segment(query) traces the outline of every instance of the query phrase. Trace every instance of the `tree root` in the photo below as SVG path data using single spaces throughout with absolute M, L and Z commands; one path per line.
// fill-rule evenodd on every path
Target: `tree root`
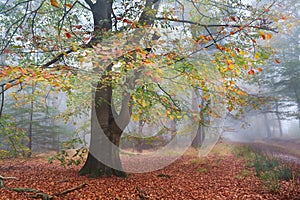
M 52 195 L 48 194 L 36 189 L 30 188 L 13 188 L 5 187 L 4 182 L 4 180 L 12 179 L 16 180 L 20 180 L 18 178 L 14 177 L 4 177 L 0 175 L 0 188 L 7 190 L 18 192 L 27 192 L 36 193 L 28 196 L 31 198 L 42 198 L 42 200 L 54 200 L 56 196 L 57 197 L 63 195 L 82 188 L 86 186 L 88 184 L 84 183 L 78 186 L 56 193 Z

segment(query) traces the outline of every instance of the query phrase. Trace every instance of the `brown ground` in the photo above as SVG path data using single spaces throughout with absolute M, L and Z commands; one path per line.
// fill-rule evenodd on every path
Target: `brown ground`
M 298 178 L 289 182 L 282 182 L 281 190 L 277 193 L 270 193 L 259 179 L 254 174 L 254 169 L 246 166 L 246 161 L 237 158 L 231 154 L 231 145 L 222 143 L 216 146 L 215 150 L 208 156 L 204 158 L 199 158 L 191 151 L 164 169 L 148 173 L 140 174 L 131 174 L 128 178 L 124 179 L 115 177 L 93 179 L 86 177 L 78 176 L 77 174 L 80 167 L 74 167 L 64 168 L 57 163 L 50 165 L 44 158 L 35 158 L 28 160 L 6 160 L 0 161 L 0 175 L 5 176 L 13 176 L 18 178 L 18 180 L 5 180 L 5 186 L 12 188 L 22 187 L 25 188 L 34 188 L 51 195 L 83 184 L 87 184 L 83 188 L 75 190 L 66 194 L 54 198 L 57 199 L 82 199 L 86 200 L 107 199 L 171 199 L 239 199 L 300 199 L 300 179 Z M 32 193 L 17 192 L 0 189 L 0 199 L 7 199 L 11 200 L 20 199 L 33 199 L 29 197 Z M 295 168 L 299 170 L 299 166 L 295 164 Z

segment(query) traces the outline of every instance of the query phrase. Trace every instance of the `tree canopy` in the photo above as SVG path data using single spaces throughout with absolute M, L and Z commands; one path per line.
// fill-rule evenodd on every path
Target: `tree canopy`
M 239 86 L 250 77 L 262 71 L 262 66 L 274 53 L 266 43 L 273 38 L 273 34 L 278 32 L 289 14 L 278 13 L 278 7 L 283 6 L 285 2 L 277 1 L 266 1 L 246 2 L 238 0 L 216 1 L 199 0 L 195 1 L 170 1 L 148 0 L 143 1 L 107 0 L 60 0 L 3 1 L 0 5 L 0 20 L 2 37 L 0 50 L 2 59 L 0 75 L 1 99 L 0 113 L 2 117 L 7 91 L 18 102 L 20 98 L 18 91 L 28 87 L 34 86 L 43 90 L 50 87 L 53 92 L 63 91 L 69 95 L 69 115 L 79 114 L 83 109 L 92 110 L 90 151 L 86 163 L 80 173 L 95 176 L 106 174 L 123 175 L 119 155 L 120 138 L 125 129 L 131 123 L 138 122 L 162 128 L 153 132 L 157 133 L 163 128 L 170 130 L 170 121 L 175 121 L 177 125 L 176 133 L 187 132 L 186 127 L 210 126 L 203 119 L 201 112 L 210 117 L 209 124 L 222 117 L 223 107 L 229 112 L 237 110 L 242 111 L 243 106 L 248 106 L 250 102 L 247 92 Z M 193 94 L 198 104 L 192 101 Z M 193 126 L 185 121 L 193 122 Z M 80 102 L 75 103 L 74 98 Z

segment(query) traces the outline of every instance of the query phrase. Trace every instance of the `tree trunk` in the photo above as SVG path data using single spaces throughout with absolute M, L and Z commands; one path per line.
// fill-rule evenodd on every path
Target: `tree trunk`
M 204 139 L 204 133 L 202 125 L 199 125 L 196 135 L 193 140 L 191 146 L 195 148 L 197 148 L 201 147 L 202 144 Z
M 94 94 L 92 110 L 91 136 L 89 153 L 85 164 L 82 168 L 79 173 L 81 175 L 85 175 L 89 174 L 91 177 L 108 176 L 114 175 L 123 177 L 127 175 L 123 170 L 119 154 L 119 149 L 120 139 L 124 129 L 128 124 L 130 120 L 130 110 L 128 105 L 130 97 L 129 93 L 123 96 L 122 107 L 120 112 L 118 115 L 115 110 L 112 99 L 112 86 L 104 86 L 99 82 L 97 88 Z
M 123 177 L 127 175 L 123 170 L 119 154 L 119 143 L 123 131 L 130 121 L 131 111 L 131 107 L 129 106 L 130 94 L 125 92 L 123 93 L 121 109 L 119 113 L 117 113 L 114 107 L 112 99 L 112 78 L 110 74 L 113 64 L 111 63 L 106 69 L 104 74 L 100 79 L 95 91 L 93 93 L 92 111 L 91 134 L 90 147 L 88 156 L 86 162 L 78 174 L 85 175 L 89 174 L 92 177 L 107 176 L 114 175 Z M 113 0 L 98 0 L 94 3 L 90 0 L 84 0 L 89 6 L 92 12 L 94 21 L 94 35 L 90 42 L 91 46 L 99 43 L 107 32 L 112 30 L 112 18 L 113 12 L 112 8 Z M 150 15 L 151 16 L 155 15 L 151 8 L 154 3 L 159 2 L 155 0 L 147 0 L 139 21 L 143 25 L 151 25 L 152 21 L 148 20 Z M 153 9 L 157 10 L 157 6 Z
M 267 113 L 263 113 L 264 121 L 266 129 L 267 134 L 266 137 L 269 138 L 272 136 L 271 128 L 270 127 L 268 118 Z
M 33 97 L 35 90 L 35 86 L 36 85 L 32 86 L 32 90 L 31 93 L 32 97 L 30 98 L 32 98 L 30 102 L 29 122 L 28 139 L 29 139 L 28 143 L 28 147 L 29 151 L 26 156 L 27 158 L 31 157 L 32 151 L 32 135 L 33 129 L 32 131 L 33 121 L 33 112 L 34 106 Z
M 282 125 L 279 113 L 279 107 L 278 100 L 275 100 L 276 111 L 276 115 L 279 127 L 279 132 L 281 138 L 283 135 Z

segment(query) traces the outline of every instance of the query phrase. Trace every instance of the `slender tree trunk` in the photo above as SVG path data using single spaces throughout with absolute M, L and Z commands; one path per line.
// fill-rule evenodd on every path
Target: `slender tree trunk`
M 201 147 L 202 144 L 204 139 L 204 135 L 202 125 L 199 125 L 196 135 L 193 140 L 191 146 L 195 148 L 197 148 Z
M 32 134 L 33 118 L 33 113 L 34 105 L 33 98 L 32 100 L 31 98 L 30 107 L 30 111 L 29 115 L 30 113 L 29 119 L 30 117 L 29 125 L 28 136 L 29 140 L 28 145 L 29 152 L 27 154 L 28 159 L 30 156 L 31 158 L 32 150 Z M 35 90 L 35 84 L 32 88 L 31 94 L 32 94 L 32 99 L 33 97 Z
M 270 138 L 272 135 L 271 129 L 269 123 L 267 113 L 263 113 L 264 121 L 266 129 L 267 134 L 267 138 Z
M 195 148 L 200 148 L 203 143 L 205 138 L 205 134 L 204 123 L 208 123 L 205 120 L 204 114 L 201 111 L 200 115 L 202 123 L 199 123 L 199 126 L 195 137 L 192 142 L 191 146 Z
M 279 127 L 279 132 L 281 138 L 283 135 L 282 124 L 280 119 L 279 110 L 279 105 L 277 100 L 275 100 L 276 111 L 276 115 Z
M 206 124 L 206 120 L 204 116 L 203 109 L 204 105 L 204 101 L 202 99 L 201 102 L 201 107 L 199 113 L 200 111 L 200 117 L 201 122 L 199 124 L 196 135 L 193 139 L 191 146 L 195 148 L 200 148 L 204 140 L 205 135 L 204 126 L 205 122 Z M 192 105 L 195 110 L 198 109 L 198 98 L 202 95 L 200 95 L 198 90 L 195 90 L 195 97 L 193 94 L 192 99 Z

